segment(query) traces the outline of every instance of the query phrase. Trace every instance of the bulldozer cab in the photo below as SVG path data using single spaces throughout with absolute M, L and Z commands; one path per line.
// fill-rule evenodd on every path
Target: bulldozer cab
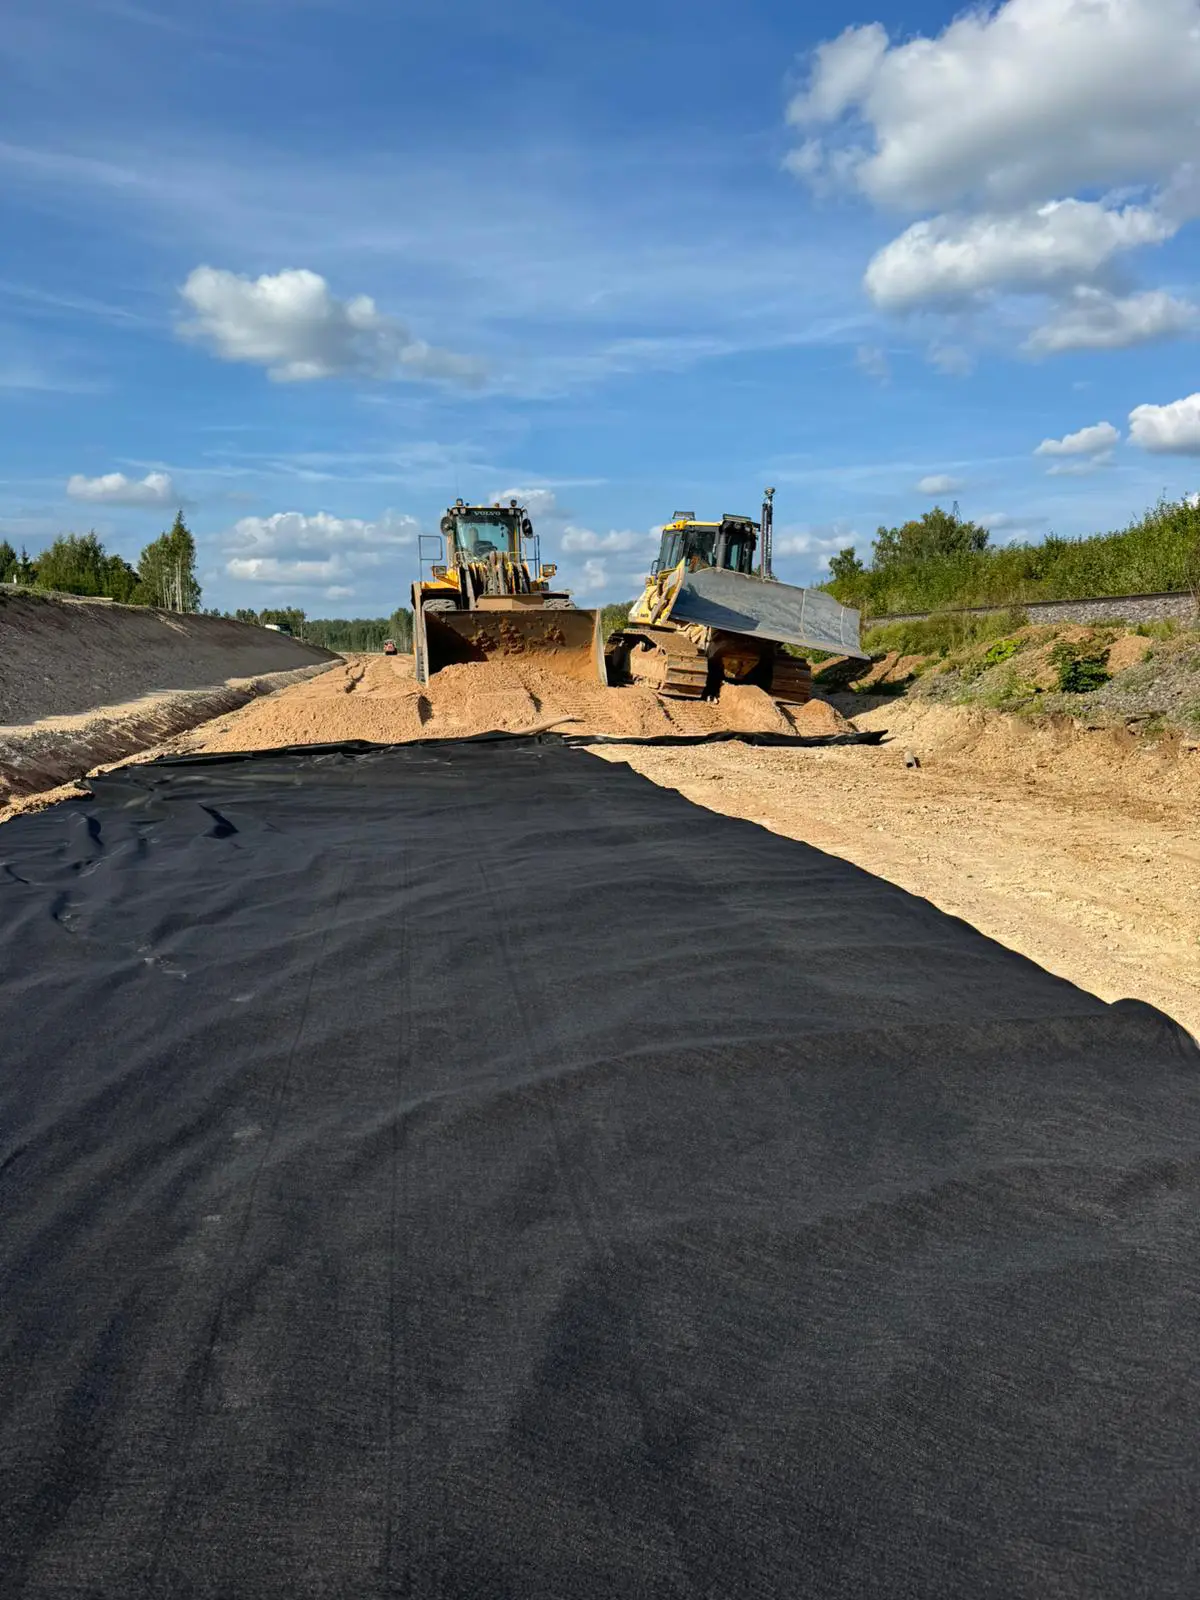
M 689 513 L 676 513 L 673 521 L 664 527 L 655 572 L 669 571 L 683 561 L 691 571 L 703 566 L 750 574 L 754 568 L 754 558 L 758 540 L 758 527 L 749 517 L 725 515 L 720 522 L 700 523 Z

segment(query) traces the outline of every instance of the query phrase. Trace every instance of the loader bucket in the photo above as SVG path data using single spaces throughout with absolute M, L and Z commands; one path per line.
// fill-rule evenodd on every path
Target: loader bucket
M 531 662 L 557 674 L 579 681 L 604 684 L 606 679 L 601 643 L 600 612 L 573 609 L 527 608 L 510 610 L 433 611 L 424 613 L 424 680 L 450 664 L 502 660 Z

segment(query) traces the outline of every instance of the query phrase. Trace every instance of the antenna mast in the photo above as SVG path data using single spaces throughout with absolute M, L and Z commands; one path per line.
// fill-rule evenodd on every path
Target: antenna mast
M 775 490 L 772 486 L 764 489 L 764 497 L 760 530 L 761 539 L 760 556 L 760 575 L 765 578 L 773 578 L 772 560 L 773 542 L 773 499 Z

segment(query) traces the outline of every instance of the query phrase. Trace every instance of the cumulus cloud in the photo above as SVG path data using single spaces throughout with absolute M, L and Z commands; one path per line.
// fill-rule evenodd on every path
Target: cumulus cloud
M 1200 392 L 1164 405 L 1143 404 L 1134 408 L 1129 415 L 1129 437 L 1131 442 L 1150 452 L 1160 454 L 1200 455 Z
M 153 506 L 171 503 L 175 498 L 175 491 L 170 474 L 163 472 L 149 472 L 142 480 L 131 480 L 119 471 L 91 478 L 75 473 L 67 482 L 67 494 L 72 498 L 84 501 L 130 506 Z
M 330 585 L 350 586 L 358 573 L 384 565 L 403 547 L 413 545 L 420 525 L 413 517 L 389 512 L 376 521 L 337 517 L 324 512 L 308 515 L 294 511 L 239 519 L 226 541 L 226 572 L 232 578 L 255 583 L 329 589 Z
M 943 474 L 934 474 L 921 477 L 916 486 L 918 492 L 924 495 L 934 496 L 948 494 L 963 488 L 963 480 Z
M 808 168 L 818 172 L 831 155 L 842 154 L 858 188 L 879 204 L 916 212 L 963 204 L 1011 209 L 1076 189 L 1165 181 L 1194 156 L 1200 79 L 1200 38 L 1195 0 L 1007 0 L 999 6 L 961 14 L 934 38 L 919 35 L 893 45 L 879 22 L 849 29 L 814 52 L 808 86 L 790 102 L 789 121 L 808 132 Z M 832 127 L 833 135 L 820 140 L 811 130 Z
M 853 530 L 841 525 L 813 527 L 781 530 L 773 538 L 773 554 L 775 558 L 829 555 L 855 543 L 859 537 Z
M 959 303 L 1002 289 L 1017 291 L 1052 289 L 1093 277 L 1119 251 L 1163 241 L 1175 231 L 1176 225 L 1151 209 L 1132 205 L 1116 211 L 1096 203 L 1069 199 L 1052 202 L 1011 215 L 943 216 L 916 223 L 877 253 L 869 264 L 863 281 L 874 302 L 885 309 L 900 310 L 934 302 Z
M 400 376 L 463 383 L 479 382 L 481 374 L 477 363 L 414 338 L 404 323 L 380 311 L 370 297 L 362 294 L 345 301 L 335 298 L 324 278 L 308 270 L 290 269 L 252 279 L 205 265 L 192 270 L 180 292 L 195 314 L 182 328 L 183 334 L 209 346 L 223 360 L 261 365 L 275 382 L 298 382 L 352 375 L 385 378 Z
M 1059 439 L 1047 438 L 1033 451 L 1035 456 L 1054 458 L 1052 465 L 1047 468 L 1047 475 L 1084 475 L 1109 464 L 1113 458 L 1114 449 L 1121 437 L 1119 431 L 1105 420 Z
M 591 558 L 584 562 L 582 574 L 575 584 L 575 592 L 580 595 L 605 590 L 611 585 L 608 565 L 603 559 Z
M 1027 340 L 1027 353 L 1123 348 L 1190 330 L 1195 313 L 1163 292 L 1132 294 L 1120 274 L 1120 256 L 1167 241 L 1200 210 L 1200 192 L 1194 168 L 1200 83 L 1200 5 L 1197 0 L 1004 0 L 963 13 L 938 34 L 892 42 L 879 22 L 850 28 L 812 53 L 808 81 L 787 112 L 803 139 L 785 164 L 818 191 L 853 188 L 878 206 L 917 218 L 870 260 L 863 283 L 874 303 L 888 310 L 980 305 L 1004 294 L 1047 296 L 1054 305 Z
M 1076 350 L 1105 350 L 1122 349 L 1195 330 L 1200 323 L 1200 309 L 1163 291 L 1148 291 L 1120 297 L 1092 287 L 1079 286 L 1048 322 L 1037 328 L 1025 343 L 1025 349 L 1034 356 Z
M 506 504 L 514 498 L 525 507 L 536 527 L 539 519 L 549 519 L 567 514 L 558 507 L 556 494 L 552 489 L 544 487 L 534 487 L 530 488 L 512 487 L 502 491 L 491 498 Z
M 1090 455 L 1111 449 L 1120 441 L 1120 432 L 1106 420 L 1066 435 L 1060 439 L 1047 438 L 1033 451 L 1036 456 L 1057 457 Z
M 570 526 L 563 531 L 560 543 L 563 551 L 571 553 L 597 552 L 626 553 L 647 545 L 651 538 L 658 539 L 658 529 L 649 535 L 626 531 L 613 531 L 603 535 L 589 529 Z

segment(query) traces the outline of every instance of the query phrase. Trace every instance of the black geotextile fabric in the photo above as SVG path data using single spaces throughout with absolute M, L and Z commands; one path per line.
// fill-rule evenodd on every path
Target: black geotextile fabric
M 1175 1597 L 1199 1591 L 1200 1417 L 1199 1052 L 1181 1030 L 1144 1005 L 1106 1006 L 903 892 L 806 846 L 697 808 L 628 770 L 558 744 L 516 741 L 130 768 L 95 781 L 95 795 L 0 828 L 0 1596 L 15 1597 L 875 1597 Z

